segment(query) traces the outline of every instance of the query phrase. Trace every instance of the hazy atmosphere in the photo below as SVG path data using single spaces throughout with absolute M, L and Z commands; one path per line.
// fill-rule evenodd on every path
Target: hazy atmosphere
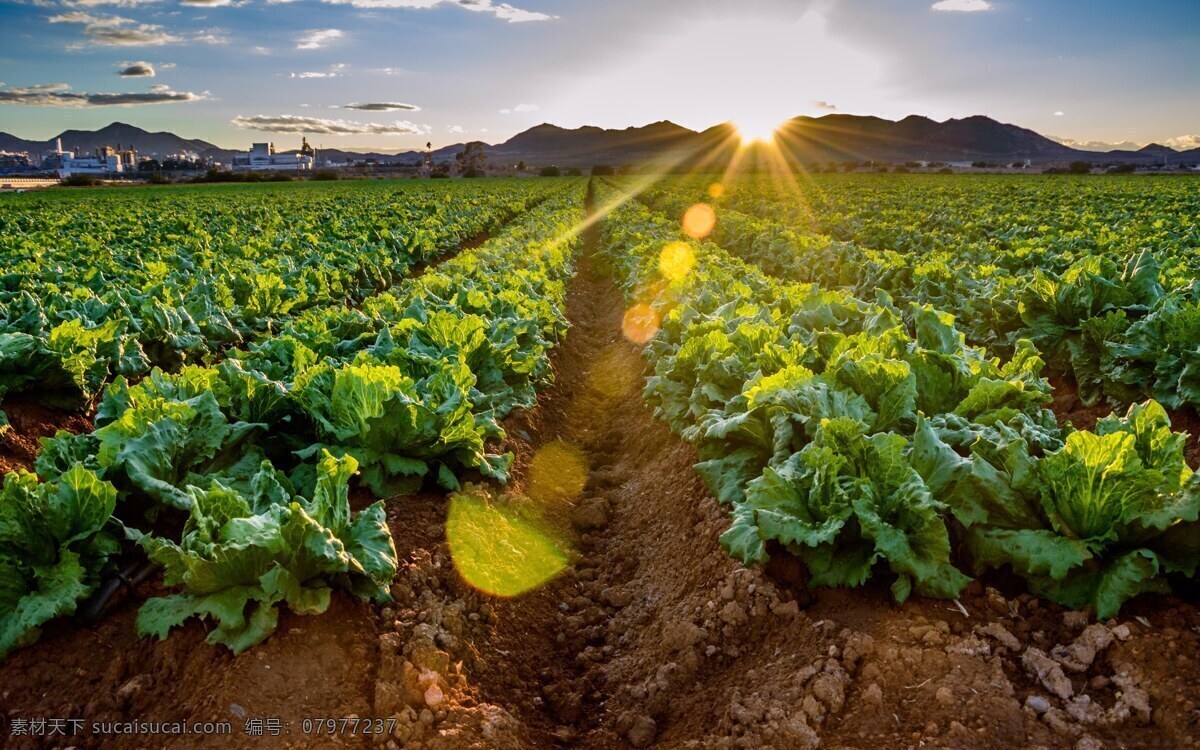
M 797 114 L 855 113 L 898 119 L 913 112 L 937 119 L 983 114 L 1093 149 L 1157 142 L 1179 148 L 1200 146 L 1200 4 L 1183 0 L 1149 2 L 998 0 L 719 1 L 715 0 L 521 0 L 514 5 L 486 0 L 183 0 L 5 0 L 0 6 L 5 42 L 0 53 L 0 129 L 25 138 L 45 138 L 66 128 L 90 129 L 117 120 L 236 148 L 267 133 L 290 146 L 303 131 L 331 148 L 397 150 L 476 139 L 495 143 L 540 122 L 622 128 L 667 119 L 697 130 L 730 120 L 769 127 Z

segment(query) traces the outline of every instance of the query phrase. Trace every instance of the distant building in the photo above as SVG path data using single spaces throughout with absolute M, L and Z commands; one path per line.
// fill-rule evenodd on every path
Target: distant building
M 277 153 L 273 143 L 254 143 L 247 153 L 233 155 L 232 168 L 236 171 L 276 171 L 280 170 L 303 171 L 312 169 L 316 159 L 316 152 L 304 137 L 300 151 L 295 153 L 289 152 Z
M 16 174 L 34 171 L 35 167 L 31 161 L 28 154 L 23 152 L 17 153 L 0 151 L 0 174 Z
M 106 175 L 115 175 L 137 170 L 138 154 L 132 149 L 121 149 L 119 143 L 116 148 L 107 145 L 97 148 L 92 155 L 78 155 L 74 152 L 63 150 L 60 139 L 56 139 L 55 148 L 45 156 L 42 162 L 42 169 L 56 171 L 60 177 L 65 178 L 75 174 Z

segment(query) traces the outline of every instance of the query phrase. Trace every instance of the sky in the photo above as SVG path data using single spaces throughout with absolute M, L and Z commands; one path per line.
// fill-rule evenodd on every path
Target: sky
M 44 0 L 0 0 L 0 130 L 39 141 L 69 128 L 96 129 L 116 120 L 239 149 L 258 139 L 292 148 L 304 133 L 316 146 L 393 151 L 474 140 L 498 143 L 538 123 L 624 128 L 666 119 L 699 130 L 728 120 L 759 131 L 796 115 L 869 114 L 895 119 L 917 113 L 939 119 L 984 114 L 1078 145 L 1157 142 L 1178 147 L 1200 147 L 1200 0 L 510 0 Z

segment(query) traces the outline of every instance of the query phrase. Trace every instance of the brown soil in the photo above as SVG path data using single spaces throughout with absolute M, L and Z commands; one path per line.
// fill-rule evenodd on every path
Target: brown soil
M 0 406 L 9 419 L 10 427 L 0 434 L 0 476 L 19 469 L 31 470 L 40 449 L 40 438 L 51 437 L 59 430 L 66 430 L 73 433 L 88 431 L 92 429 L 92 416 L 83 413 L 57 410 L 40 405 L 35 397 L 28 394 L 7 399 Z
M 882 582 L 856 590 L 805 590 L 803 570 L 784 556 L 765 568 L 747 568 L 726 555 L 717 540 L 728 520 L 691 468 L 696 455 L 657 421 L 640 397 L 642 366 L 637 348 L 620 338 L 622 298 L 586 255 L 567 299 L 573 330 L 553 355 L 556 381 L 532 412 L 515 416 L 506 425 L 518 461 L 505 503 L 535 502 L 537 457 L 550 446 L 575 445 L 587 458 L 586 478 L 578 495 L 536 511 L 575 548 L 575 562 L 563 575 L 525 595 L 506 599 L 474 591 L 456 571 L 445 538 L 446 497 L 432 493 L 389 501 L 389 520 L 403 564 L 392 589 L 396 603 L 373 607 L 338 593 L 330 612 L 312 618 L 283 613 L 279 633 L 239 658 L 203 643 L 203 627 L 193 623 L 161 644 L 134 638 L 132 601 L 94 631 L 61 621 L 0 667 L 0 712 L 11 718 L 225 719 L 234 722 L 234 739 L 74 737 L 76 747 L 333 746 L 356 744 L 417 748 L 934 748 L 1171 748 L 1200 746 L 1199 616 L 1194 606 L 1175 597 L 1139 598 L 1114 621 L 1101 623 L 1035 599 L 1001 577 L 973 584 L 957 603 L 920 599 L 896 606 Z M 373 738 L 303 734 L 303 717 L 394 717 L 390 735 Z M 243 717 L 283 718 L 291 733 L 275 739 L 243 736 Z M 9 740 L 10 747 L 64 746 L 68 743 Z

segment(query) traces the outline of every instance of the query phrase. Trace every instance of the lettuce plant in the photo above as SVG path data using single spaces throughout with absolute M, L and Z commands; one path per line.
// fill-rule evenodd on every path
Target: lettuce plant
M 73 614 L 79 601 L 94 593 L 111 557 L 120 550 L 111 516 L 117 501 L 117 489 L 77 463 L 52 482 L 39 482 L 36 475 L 23 471 L 6 475 L 0 494 L 0 660 L 14 649 L 36 641 L 40 626 L 55 617 Z
M 316 488 L 311 500 L 293 495 L 286 479 L 265 463 L 247 485 L 236 489 L 215 479 L 207 488 L 189 487 L 193 500 L 180 542 L 129 529 L 128 535 L 142 546 L 151 560 L 164 566 L 164 584 L 182 587 L 182 592 L 146 601 L 137 617 L 138 634 L 165 638 L 169 631 L 192 617 L 212 618 L 218 626 L 208 636 L 208 643 L 223 644 L 237 654 L 267 638 L 277 626 L 280 602 L 302 615 L 326 611 L 333 586 L 341 586 L 366 599 L 389 600 L 388 586 L 398 565 L 382 501 L 354 515 L 348 501 L 348 481 L 359 466 L 353 457 L 335 458 L 326 453 L 317 466 Z
M 1000 426 L 990 440 L 977 440 L 968 459 L 956 456 L 929 431 L 923 435 L 923 448 L 940 455 L 926 464 L 927 475 L 940 477 L 933 484 L 946 489 L 953 512 L 966 528 L 965 543 L 976 569 L 1008 565 L 1028 581 L 1032 591 L 1071 608 L 1093 607 L 1100 618 L 1113 616 L 1125 601 L 1142 592 L 1169 592 L 1168 573 L 1194 574 L 1200 559 L 1200 547 L 1195 540 L 1200 531 L 1200 482 L 1184 461 L 1185 434 L 1172 433 L 1169 419 L 1160 405 L 1153 401 L 1131 406 L 1126 416 L 1101 419 L 1095 432 L 1079 431 L 1068 434 L 1063 447 L 1040 458 L 1030 452 L 1027 442 L 1013 430 Z

